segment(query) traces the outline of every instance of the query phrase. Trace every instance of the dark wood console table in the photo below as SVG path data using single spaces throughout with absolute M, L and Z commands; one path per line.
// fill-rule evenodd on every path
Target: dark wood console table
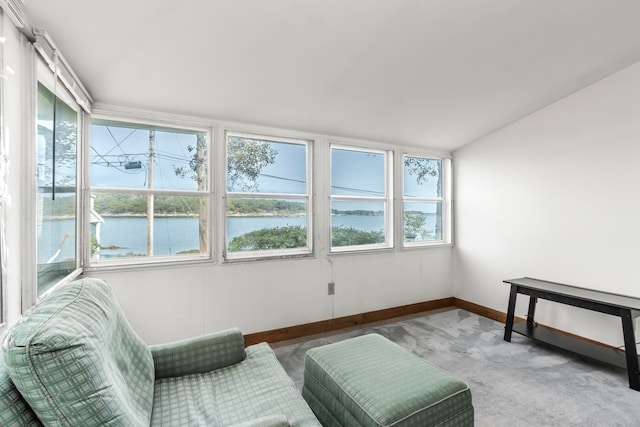
M 640 315 L 640 299 L 562 284 L 525 277 L 503 281 L 511 286 L 504 336 L 504 341 L 511 341 L 512 331 L 542 342 L 603 362 L 627 369 L 630 388 L 640 391 L 640 377 L 639 362 L 633 325 L 633 320 Z M 537 327 L 534 321 L 535 310 L 538 298 L 574 306 L 621 317 L 622 324 L 625 352 L 595 344 L 543 327 Z M 514 323 L 516 299 L 518 294 L 529 295 L 529 306 L 526 322 Z

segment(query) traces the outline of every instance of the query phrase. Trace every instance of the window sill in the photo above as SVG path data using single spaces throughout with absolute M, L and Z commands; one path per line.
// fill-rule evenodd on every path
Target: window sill
M 88 267 L 85 267 L 84 271 L 89 272 L 128 270 L 133 270 L 155 268 L 166 268 L 210 264 L 216 263 L 211 255 L 204 255 L 200 257 L 185 257 L 185 259 L 177 259 L 173 257 L 156 257 L 143 260 L 137 259 L 133 260 L 129 259 L 125 260 L 104 261 L 98 262 Z

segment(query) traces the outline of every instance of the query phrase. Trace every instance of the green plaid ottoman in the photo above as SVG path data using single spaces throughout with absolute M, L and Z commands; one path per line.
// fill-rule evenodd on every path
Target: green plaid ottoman
M 376 334 L 370 334 L 327 345 L 309 350 L 306 355 L 305 364 L 303 395 L 323 426 L 473 426 L 473 410 L 470 390 L 466 384 L 381 336 Z

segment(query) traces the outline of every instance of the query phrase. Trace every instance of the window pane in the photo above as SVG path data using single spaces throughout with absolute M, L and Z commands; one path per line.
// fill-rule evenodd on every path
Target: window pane
M 38 191 L 37 200 L 37 262 L 38 268 L 37 277 L 38 295 L 41 295 L 56 283 L 75 270 L 76 266 L 76 223 L 75 212 L 76 199 L 75 194 L 65 194 L 57 193 L 53 201 L 51 190 L 40 187 Z
M 123 194 L 99 193 L 92 197 L 90 213 L 91 237 L 91 255 L 93 259 L 101 259 L 146 256 L 165 256 L 207 253 L 207 214 L 208 210 L 206 197 L 192 196 L 152 196 Z M 149 208 L 153 214 L 148 216 Z
M 76 269 L 76 205 L 77 133 L 77 113 L 40 83 L 38 89 L 37 124 L 37 145 L 36 149 L 37 175 L 36 225 L 37 233 L 37 294 L 41 295 L 56 283 Z
M 363 201 L 334 201 L 331 202 L 331 235 L 333 247 L 363 245 L 385 243 L 385 203 L 381 201 L 379 202 Z
M 308 248 L 308 204 L 307 200 L 294 199 L 230 198 L 227 202 L 227 246 L 228 252 L 233 252 L 304 248 Z
M 403 215 L 404 219 L 403 223 L 404 237 L 404 242 L 416 242 L 425 241 L 442 240 L 442 202 L 405 202 Z
M 307 194 L 307 146 L 303 143 L 293 143 L 246 137 L 233 134 L 229 134 L 227 140 L 227 192 L 247 192 L 281 194 Z
M 206 133 L 144 125 L 101 120 L 93 120 L 91 128 L 91 144 L 90 163 L 91 185 L 95 187 L 128 188 L 149 188 L 167 190 L 177 190 L 206 191 L 208 182 Z M 154 177 L 150 186 L 150 176 Z
M 440 177 L 442 176 L 442 161 L 434 159 L 420 157 L 404 156 L 404 197 L 429 198 L 437 198 L 442 196 L 442 185 Z
M 331 153 L 331 195 L 385 197 L 385 157 L 383 153 L 358 151 L 344 149 L 332 148 Z

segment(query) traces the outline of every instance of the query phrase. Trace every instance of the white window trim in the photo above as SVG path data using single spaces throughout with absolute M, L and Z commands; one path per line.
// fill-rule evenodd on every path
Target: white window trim
M 59 51 L 52 39 L 45 30 L 36 28 L 33 31 L 35 38 L 33 45 L 40 55 L 41 59 L 46 63 L 51 72 L 55 74 L 61 83 L 67 88 L 69 95 L 73 96 L 75 105 L 76 104 L 88 113 L 91 113 L 91 105 L 93 101 L 90 95 L 65 59 Z
M 366 147 L 358 145 L 351 145 L 331 142 L 328 147 L 329 167 L 327 176 L 328 186 L 328 197 L 329 201 L 328 210 L 328 220 L 327 229 L 329 254 L 344 253 L 348 253 L 385 250 L 394 248 L 394 237 L 395 233 L 394 220 L 393 196 L 394 182 L 394 149 L 389 149 Z M 384 165 L 385 181 L 384 196 L 373 197 L 369 196 L 355 196 L 331 195 L 331 189 L 332 185 L 331 180 L 332 163 L 331 165 L 332 151 L 335 147 L 335 149 L 369 153 L 379 153 L 384 155 L 385 160 Z M 357 245 L 333 247 L 332 242 L 332 233 L 331 208 L 333 200 L 372 201 L 384 202 L 385 218 L 385 242 L 376 244 Z
M 222 187 L 224 196 L 222 202 L 222 214 L 220 220 L 223 231 L 221 240 L 223 261 L 229 263 L 244 261 L 256 261 L 260 260 L 305 257 L 314 256 L 314 199 L 313 184 L 314 140 L 302 137 L 279 136 L 278 132 L 250 131 L 238 131 L 228 127 L 224 132 L 224 146 L 222 156 L 224 160 Z M 294 144 L 304 144 L 306 148 L 306 194 L 298 193 L 277 193 L 227 192 L 227 146 L 229 136 Z M 229 252 L 227 248 L 227 200 L 232 198 L 299 199 L 307 202 L 307 246 L 303 248 L 280 249 L 252 251 Z M 286 131 L 281 133 L 286 135 Z
M 9 144 L 7 140 L 5 128 L 5 79 L 3 74 L 0 78 L 0 181 L 2 181 L 0 195 L 0 337 L 5 328 L 7 320 L 7 280 L 6 275 L 7 269 L 6 246 L 5 233 L 7 221 L 6 207 L 9 200 L 8 187 L 9 174 L 8 176 L 9 161 L 8 152 Z M 4 12 L 0 10 L 0 73 L 5 73 L 4 46 L 6 41 L 4 27 L 5 27 Z M 0 6 L 4 11 L 6 1 L 0 1 Z
M 88 136 L 92 120 L 102 120 L 126 123 L 144 126 L 156 126 L 164 128 L 205 133 L 207 138 L 207 165 L 208 171 L 206 191 L 189 190 L 138 189 L 111 187 L 102 187 L 92 188 L 90 184 L 89 169 L 90 155 L 84 155 L 86 174 L 85 180 L 86 184 L 83 192 L 84 212 L 88 212 L 91 193 L 121 193 L 143 195 L 152 194 L 166 196 L 193 196 L 206 197 L 208 201 L 207 253 L 203 254 L 133 257 L 102 259 L 91 259 L 90 246 L 86 242 L 83 252 L 84 270 L 92 272 L 125 269 L 133 269 L 157 266 L 175 266 L 208 263 L 215 261 L 215 252 L 213 234 L 215 227 L 215 219 L 213 215 L 215 201 L 213 187 L 213 154 L 214 150 L 213 127 L 209 121 L 199 120 L 183 116 L 155 113 L 132 109 L 120 108 L 103 104 L 96 104 L 86 127 Z M 91 233 L 87 215 L 83 223 L 83 235 L 87 240 Z M 91 138 L 87 137 L 84 144 L 86 152 L 90 152 Z

